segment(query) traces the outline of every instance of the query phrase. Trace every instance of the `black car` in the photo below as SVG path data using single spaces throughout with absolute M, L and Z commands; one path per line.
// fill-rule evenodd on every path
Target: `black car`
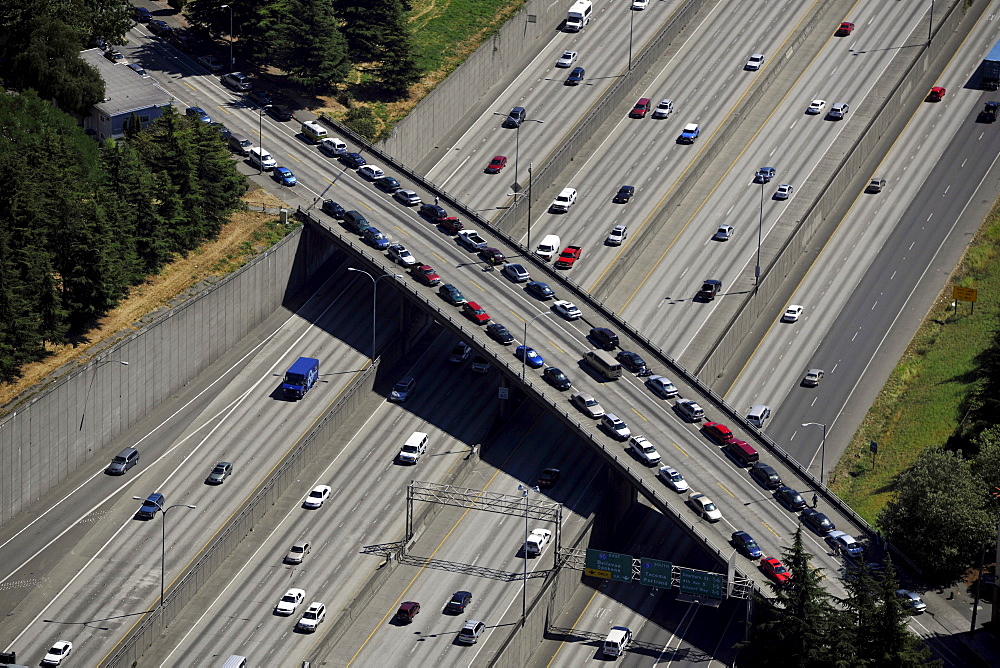
M 550 488 L 557 482 L 561 474 L 560 470 L 555 468 L 545 468 L 540 474 L 536 483 L 539 488 Z
M 463 613 L 472 600 L 472 594 L 467 591 L 457 591 L 445 607 L 445 612 L 456 614 Z
M 696 298 L 703 301 L 712 301 L 720 293 L 722 286 L 722 281 L 715 279 L 709 279 L 704 282 L 702 288 L 696 293 Z
M 513 108 L 503 123 L 503 127 L 508 128 L 518 128 L 522 122 L 526 119 L 526 108 L 519 106 Z
M 396 178 L 389 176 L 384 176 L 378 179 L 375 183 L 377 187 L 388 193 L 394 193 L 402 187 Z
M 779 487 L 783 484 L 779 475 L 774 468 L 761 462 L 757 462 L 751 467 L 750 472 L 751 477 L 766 489 L 775 489 Z
M 247 94 L 247 97 L 251 102 L 260 106 L 264 106 L 272 104 L 272 99 L 266 91 L 254 89 Z
M 619 338 L 615 332 L 607 328 L 599 327 L 595 327 L 590 330 L 590 337 L 595 342 L 604 350 L 613 350 L 619 345 Z
M 633 195 L 635 190 L 634 186 L 627 185 L 623 185 L 616 194 L 613 199 L 613 203 L 625 203 L 629 202 Z
M 442 207 L 436 204 L 422 204 L 419 210 L 420 214 L 432 221 L 439 221 L 448 217 L 446 210 Z
M 502 324 L 494 322 L 486 326 L 487 334 L 497 342 L 503 345 L 511 345 L 515 339 L 510 333 Z
M 635 352 L 623 350 L 616 355 L 616 359 L 629 371 L 641 375 L 650 375 L 649 370 L 643 358 Z
M 555 292 L 546 283 L 538 281 L 531 281 L 526 284 L 525 291 L 537 298 L 541 300 L 547 300 L 555 297 Z
M 336 219 L 343 219 L 346 211 L 343 206 L 331 199 L 323 200 L 321 210 Z
M 293 120 L 293 113 L 291 109 L 285 105 L 281 104 L 276 104 L 269 107 L 268 112 L 270 115 L 280 121 L 288 121 Z
M 212 122 L 209 126 L 216 128 L 219 132 L 223 140 L 227 140 L 231 136 L 231 132 L 223 123 L 219 122 Z
M 152 20 L 152 16 L 149 10 L 143 7 L 136 7 L 134 10 L 134 20 L 141 23 L 146 23 Z
M 547 367 L 543 372 L 543 377 L 558 390 L 568 390 L 571 386 L 571 382 L 564 372 L 555 367 Z
M 196 40 L 192 35 L 180 33 L 176 31 L 171 31 L 167 37 L 168 41 L 182 51 L 187 52 L 193 51 L 196 45 Z
M 834 524 L 825 514 L 813 509 L 808 508 L 803 510 L 800 516 L 803 522 L 808 525 L 819 534 L 823 535 L 828 533 L 836 528 Z
M 349 152 L 342 155 L 341 159 L 348 167 L 356 169 L 367 164 L 366 159 L 358 153 L 354 152 Z
M 156 35 L 163 36 L 170 34 L 173 30 L 171 26 L 163 20 L 153 19 L 148 22 L 148 27 L 151 32 Z
M 129 63 L 127 67 L 143 77 L 147 76 L 146 72 L 142 66 L 138 64 L 134 63 Z
M 775 498 L 793 512 L 797 512 L 806 508 L 807 504 L 799 492 L 787 486 L 781 486 L 774 492 Z
M 585 72 L 584 68 L 580 67 L 575 67 L 567 78 L 565 85 L 577 85 L 584 80 L 585 76 Z

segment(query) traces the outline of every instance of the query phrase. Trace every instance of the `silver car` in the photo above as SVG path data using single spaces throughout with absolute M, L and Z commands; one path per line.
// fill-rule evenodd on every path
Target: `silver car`
M 665 377 L 658 375 L 653 375 L 647 380 L 647 384 L 651 390 L 663 399 L 668 399 L 677 395 L 678 391 L 672 382 Z
M 605 412 L 597 400 L 587 393 L 579 392 L 570 395 L 570 401 L 589 417 L 596 419 L 604 416 Z
M 509 263 L 504 265 L 501 271 L 505 275 L 511 280 L 515 282 L 526 282 L 530 280 L 530 275 L 526 269 L 522 265 L 514 263 Z
M 309 541 L 301 540 L 294 543 L 291 547 L 284 560 L 287 564 L 300 564 L 304 559 L 305 555 L 311 551 L 311 546 Z

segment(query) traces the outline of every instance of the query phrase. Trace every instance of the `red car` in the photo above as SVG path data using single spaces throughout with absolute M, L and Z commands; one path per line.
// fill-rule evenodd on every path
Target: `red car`
M 792 575 L 782 563 L 777 558 L 769 557 L 761 560 L 760 567 L 764 574 L 780 584 L 791 579 Z
M 635 105 L 629 115 L 632 118 L 644 118 L 649 110 L 651 105 L 651 102 L 649 98 L 640 98 Z
M 460 219 L 456 217 L 447 217 L 441 220 L 437 223 L 447 232 L 453 235 L 464 229 L 464 226 Z
M 582 253 L 582 247 L 576 246 L 567 246 L 562 252 L 556 261 L 554 267 L 562 269 L 570 269 L 580 257 Z
M 500 172 L 507 164 L 507 156 L 498 155 L 493 157 L 489 164 L 485 170 L 486 173 L 495 174 Z
M 727 426 L 720 423 L 709 422 L 704 424 L 703 430 L 708 437 L 719 445 L 727 445 L 737 440 L 732 432 Z
M 941 101 L 945 97 L 946 93 L 946 89 L 942 87 L 933 87 L 927 97 L 927 100 L 931 102 L 936 102 Z
M 855 26 L 852 22 L 842 22 L 836 32 L 836 36 L 846 36 L 850 35 L 853 31 Z
M 466 302 L 463 306 L 463 310 L 468 317 L 478 324 L 485 324 L 489 322 L 491 318 L 486 311 L 475 302 Z
M 437 285 L 440 281 L 440 277 L 433 268 L 427 265 L 418 265 L 411 270 L 411 273 L 417 281 L 429 286 Z

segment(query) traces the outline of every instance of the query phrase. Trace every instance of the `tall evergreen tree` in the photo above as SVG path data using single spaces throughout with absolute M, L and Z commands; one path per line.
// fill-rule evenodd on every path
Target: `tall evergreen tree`
M 288 73 L 290 79 L 315 94 L 324 94 L 332 92 L 337 84 L 345 81 L 350 72 L 350 64 L 347 54 L 347 43 L 338 26 L 338 20 L 334 13 L 332 0 L 286 0 L 287 11 L 274 15 L 278 20 L 269 23 L 264 40 L 273 56 L 273 64 Z M 304 23 L 300 20 L 301 16 L 309 16 L 310 20 Z
M 755 619 L 748 642 L 741 645 L 740 663 L 753 666 L 793 666 L 812 667 L 837 666 L 844 642 L 838 637 L 846 621 L 844 613 L 833 606 L 834 600 L 822 585 L 822 573 L 811 566 L 812 556 L 804 549 L 801 526 L 794 535 L 792 545 L 783 552 L 784 563 L 792 575 L 792 579 L 782 583 L 771 583 L 774 599 L 759 599 L 756 603 Z
M 413 50 L 412 40 L 403 5 L 400 0 L 335 0 L 336 13 L 344 22 L 343 32 L 347 40 L 351 60 L 355 63 L 372 63 L 375 76 L 383 94 L 399 97 L 406 95 L 406 88 L 420 78 Z

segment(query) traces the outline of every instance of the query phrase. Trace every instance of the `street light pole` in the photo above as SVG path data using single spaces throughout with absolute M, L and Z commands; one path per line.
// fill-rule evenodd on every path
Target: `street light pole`
M 260 146 L 263 151 L 263 143 L 264 145 L 262 130 L 262 118 L 264 110 L 268 105 L 261 104 L 259 107 L 259 129 L 258 133 L 260 138 Z M 261 156 L 261 160 L 259 163 L 259 176 L 263 171 L 263 165 L 262 161 L 263 157 L 263 153 Z
M 365 275 L 372 281 L 373 287 L 372 312 L 372 338 L 371 363 L 374 365 L 376 358 L 376 324 L 377 302 L 377 281 L 387 278 L 403 278 L 398 274 L 386 274 L 375 278 L 368 272 L 352 267 L 348 267 L 348 272 L 356 272 Z
M 764 195 L 764 180 L 760 178 L 761 182 L 760 207 L 758 234 L 758 240 L 755 270 L 755 292 L 759 284 L 759 280 L 761 271 L 760 262 L 760 255 L 762 239 L 762 225 L 763 217 Z
M 538 487 L 528 487 L 519 484 L 518 489 L 520 490 L 525 501 L 525 536 L 523 550 L 523 576 L 522 599 L 522 628 L 526 621 L 526 597 L 527 575 L 527 568 L 528 554 L 527 549 L 529 533 L 528 525 L 529 519 L 529 499 L 528 494 L 530 489 L 536 492 L 540 491 Z
M 532 163 L 529 161 L 528 173 L 529 171 L 529 177 L 527 195 L 528 204 L 527 205 L 528 218 L 527 223 L 527 248 L 530 255 L 531 251 L 530 234 L 532 222 L 531 210 L 532 198 Z
M 116 359 L 103 359 L 98 358 L 93 367 L 93 371 L 90 382 L 88 385 L 83 408 L 79 430 L 82 431 L 84 425 L 87 405 L 91 389 L 96 379 L 97 369 L 101 366 L 108 363 L 116 362 L 123 366 L 128 366 L 130 362 Z
M 537 314 L 529 320 L 524 323 L 524 333 L 523 344 L 524 348 L 522 356 L 522 372 L 521 374 L 522 382 L 524 382 L 526 373 L 525 368 L 528 347 L 527 334 L 528 325 L 530 324 L 539 317 L 551 315 L 553 311 L 545 311 Z
M 162 512 L 161 535 L 161 580 L 159 605 L 162 609 L 164 602 L 165 578 L 165 537 L 166 513 L 171 509 L 179 507 L 183 507 L 196 510 L 196 506 L 187 504 L 176 504 L 165 508 L 155 501 L 136 496 L 132 496 L 133 499 L 154 504 Z
M 233 44 L 234 40 L 233 31 L 233 9 L 231 5 L 226 4 L 221 6 L 220 8 L 228 8 L 230 16 L 229 41 L 230 61 L 229 71 L 232 72 L 234 68 Z
M 827 425 L 824 423 L 809 422 L 811 423 L 801 423 L 801 427 L 814 426 L 820 426 L 822 429 L 821 454 L 821 474 L 820 479 L 821 485 L 824 484 L 825 458 L 825 445 L 826 441 Z
M 630 19 L 629 49 L 629 55 L 628 68 L 630 72 L 632 68 L 633 35 L 633 22 L 635 13 L 629 5 Z
M 931 0 L 929 21 L 928 30 L 928 44 L 930 44 L 932 37 L 933 14 L 934 12 L 934 0 Z

